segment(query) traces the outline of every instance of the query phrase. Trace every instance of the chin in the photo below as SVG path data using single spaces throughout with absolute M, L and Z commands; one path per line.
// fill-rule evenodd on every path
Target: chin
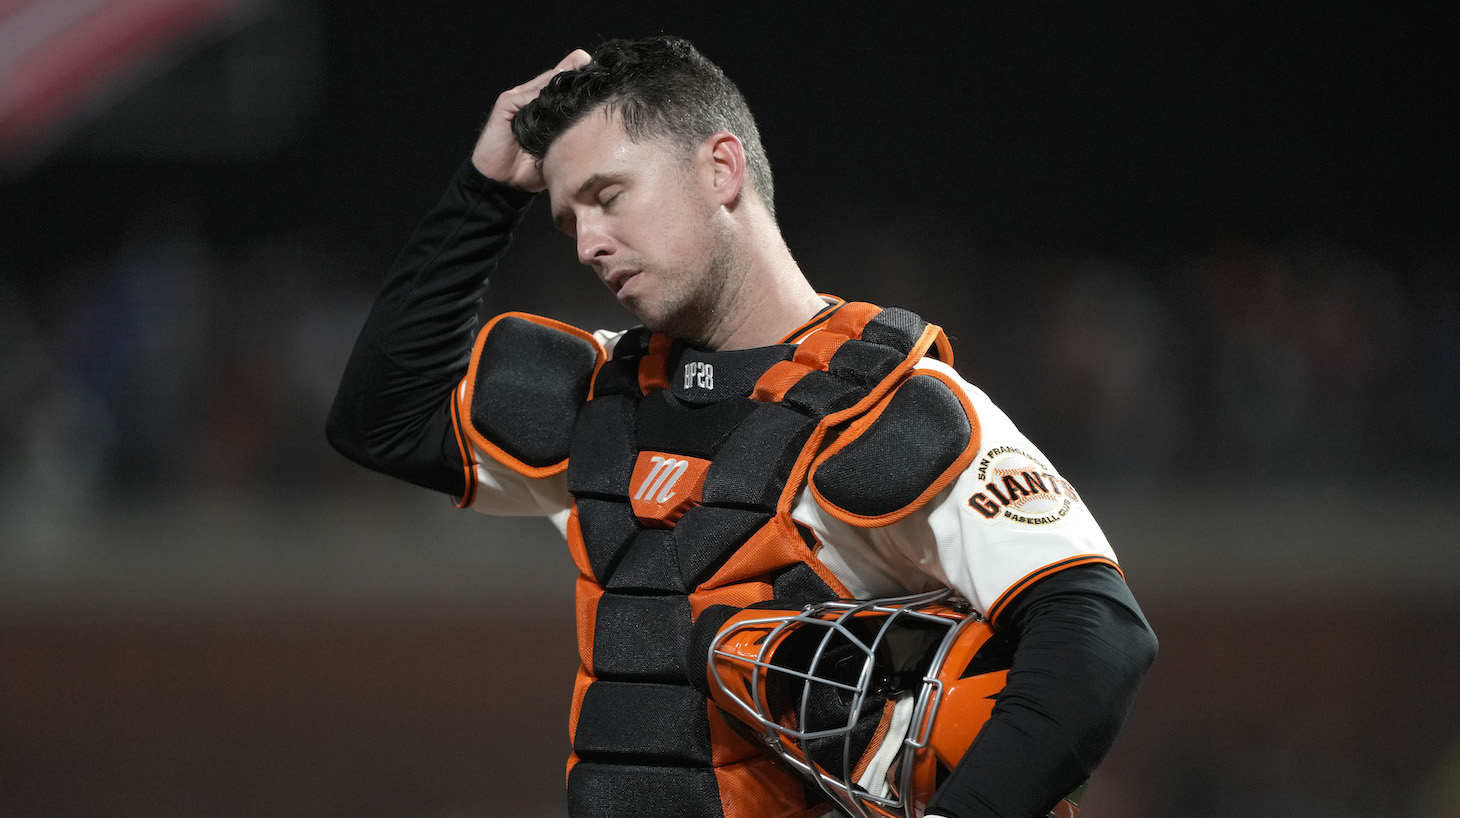
M 686 299 L 667 297 L 652 302 L 637 298 L 629 298 L 623 305 L 648 329 L 700 346 L 705 345 L 710 335 L 709 329 L 712 324 L 713 310 L 705 299 L 693 297 Z

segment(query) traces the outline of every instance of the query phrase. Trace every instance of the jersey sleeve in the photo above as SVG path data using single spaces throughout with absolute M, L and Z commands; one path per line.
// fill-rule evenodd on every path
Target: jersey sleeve
M 856 596 L 875 597 L 951 586 L 972 603 L 979 612 L 996 621 L 1006 603 L 1035 580 L 1075 565 L 1102 563 L 1118 568 L 1114 553 L 1079 492 L 986 395 L 939 361 L 923 360 L 917 369 L 940 373 L 944 381 L 962 390 L 974 414 L 979 434 L 971 460 L 937 494 L 905 516 L 881 526 L 849 521 L 808 490 L 804 492 L 792 515 L 812 530 L 822 544 L 821 559 Z
M 346 364 L 326 425 L 326 438 L 343 455 L 368 468 L 454 497 L 465 489 L 463 452 L 454 432 L 452 395 L 468 366 L 487 280 L 509 248 L 513 234 L 533 196 L 485 178 L 468 162 L 463 163 L 436 205 L 422 220 L 385 277 Z

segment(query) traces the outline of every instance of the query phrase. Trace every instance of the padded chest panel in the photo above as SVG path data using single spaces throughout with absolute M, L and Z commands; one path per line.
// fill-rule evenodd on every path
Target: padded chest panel
M 759 377 L 778 366 L 785 368 L 798 347 L 731 354 L 688 350 L 632 332 L 619 342 L 614 358 L 598 367 L 592 398 L 578 415 L 567 472 L 568 489 L 574 494 L 580 565 L 590 576 L 580 591 L 583 660 L 573 732 L 575 760 L 569 775 L 570 814 L 608 818 L 656 816 L 728 818 L 805 815 L 810 802 L 798 781 L 770 768 L 750 744 L 729 740 L 710 703 L 688 681 L 704 674 L 687 655 L 694 611 L 725 600 L 741 605 L 771 596 L 810 602 L 837 596 L 826 578 L 800 556 L 816 545 L 810 533 L 777 517 L 793 470 L 824 417 L 861 403 L 906 361 L 924 325 L 913 315 L 887 311 L 866 325 L 877 341 L 846 337 L 817 364 L 806 364 L 778 400 L 759 391 Z M 633 512 L 635 465 L 641 454 L 708 461 L 698 501 L 667 527 L 650 527 Z M 869 449 L 898 443 L 898 424 L 866 430 L 874 439 L 828 466 L 828 476 L 859 467 Z M 723 782 L 741 780 L 750 786 L 722 792 Z M 914 388 L 902 402 L 917 407 L 920 388 Z
M 670 451 L 683 455 L 711 460 L 724 443 L 757 407 L 757 403 L 747 398 L 734 398 L 702 406 L 690 407 L 678 399 L 668 390 L 660 390 L 645 397 L 639 402 L 636 423 L 636 437 L 639 450 Z
M 636 417 L 637 401 L 629 395 L 608 395 L 595 398 L 582 409 L 572 435 L 572 456 L 567 467 L 567 488 L 576 496 L 590 495 L 612 497 L 625 497 L 630 482 L 637 452 L 636 439 Z

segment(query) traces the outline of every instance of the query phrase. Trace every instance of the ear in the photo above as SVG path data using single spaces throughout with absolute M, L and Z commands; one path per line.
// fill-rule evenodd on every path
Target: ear
M 737 201 L 745 181 L 746 167 L 744 148 L 738 137 L 727 131 L 719 131 L 706 139 L 701 148 L 705 161 L 703 165 L 705 180 L 714 199 L 722 206 L 729 206 Z

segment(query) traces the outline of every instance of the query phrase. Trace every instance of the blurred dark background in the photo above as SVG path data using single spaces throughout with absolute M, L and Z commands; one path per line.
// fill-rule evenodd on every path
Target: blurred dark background
M 777 177 L 778 210 L 791 249 L 820 290 L 915 310 L 949 329 L 963 371 L 1007 411 L 1090 500 L 1163 644 L 1123 740 L 1091 785 L 1087 817 L 1460 816 L 1460 309 L 1457 242 L 1456 13 L 1448 4 L 1335 2 L 1213 3 L 668 3 L 408 4 L 244 0 L 16 0 L 0 4 L 0 814 L 7 816 L 560 816 L 573 652 L 572 562 L 546 522 L 484 518 L 351 465 L 326 447 L 321 426 L 341 368 L 382 274 L 468 150 L 496 94 L 607 36 L 688 35 L 742 87 L 756 112 Z M 539 202 L 493 286 L 491 308 L 538 311 L 592 328 L 626 321 L 550 227 Z

